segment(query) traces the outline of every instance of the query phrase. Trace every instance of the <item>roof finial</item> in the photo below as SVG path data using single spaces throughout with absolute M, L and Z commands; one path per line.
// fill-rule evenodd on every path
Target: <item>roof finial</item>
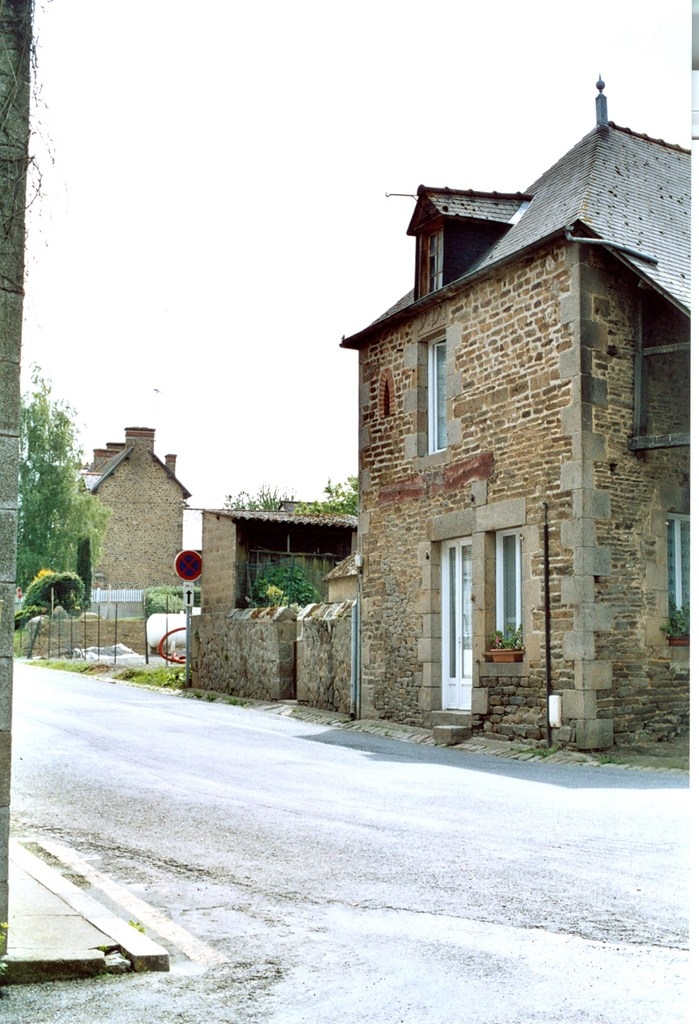
M 597 125 L 608 125 L 607 100 L 603 93 L 606 84 L 602 79 L 600 73 L 596 86 L 599 91 L 596 101 L 596 121 Z

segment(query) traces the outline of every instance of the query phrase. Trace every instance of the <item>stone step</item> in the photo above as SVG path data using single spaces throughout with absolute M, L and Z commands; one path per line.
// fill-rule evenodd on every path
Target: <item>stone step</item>
M 431 726 L 438 726 L 445 725 L 470 727 L 472 723 L 472 716 L 470 711 L 464 711 L 453 710 L 449 711 L 434 711 L 431 715 Z
M 470 726 L 441 725 L 433 726 L 433 737 L 436 745 L 447 746 L 456 745 L 469 739 L 472 737 L 472 730 Z

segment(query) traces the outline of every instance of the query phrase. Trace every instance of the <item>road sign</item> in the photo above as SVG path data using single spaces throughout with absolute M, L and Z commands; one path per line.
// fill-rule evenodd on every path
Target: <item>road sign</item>
M 200 577 L 202 569 L 202 559 L 201 555 L 198 551 L 190 550 L 185 550 L 178 553 L 175 560 L 175 571 L 180 578 L 186 581 L 194 581 Z
M 183 591 L 183 602 L 185 606 L 185 610 L 188 610 L 192 608 L 194 603 L 194 582 L 186 581 L 182 583 Z

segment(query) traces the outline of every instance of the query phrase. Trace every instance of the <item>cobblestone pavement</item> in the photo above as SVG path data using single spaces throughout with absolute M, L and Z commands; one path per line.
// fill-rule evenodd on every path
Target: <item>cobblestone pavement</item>
M 612 764 L 618 767 L 637 770 L 654 770 L 684 772 L 689 771 L 690 741 L 688 732 L 667 741 L 639 741 L 629 746 L 617 747 L 608 752 L 585 753 L 573 750 L 536 748 L 526 744 L 479 735 L 452 747 L 467 752 L 486 754 L 518 760 L 544 759 L 552 763 L 578 763 L 593 767 Z M 259 710 L 263 710 L 337 728 L 390 737 L 398 740 L 430 746 L 436 746 L 431 729 L 403 725 L 386 720 L 351 720 L 345 715 L 304 706 L 292 701 L 279 702 L 250 702 Z

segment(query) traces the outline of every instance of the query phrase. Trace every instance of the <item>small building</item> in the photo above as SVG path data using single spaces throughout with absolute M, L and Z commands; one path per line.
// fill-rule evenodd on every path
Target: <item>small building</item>
M 357 587 L 359 574 L 355 554 L 347 557 L 328 573 L 325 579 L 328 585 L 328 593 L 327 598 L 329 603 L 355 601 L 358 595 Z
M 689 702 L 688 648 L 670 646 L 663 628 L 670 611 L 689 600 L 690 214 L 690 152 L 616 125 L 607 119 L 603 83 L 598 83 L 597 123 L 591 132 L 523 192 L 501 193 L 419 186 L 408 233 L 415 238 L 415 277 L 413 289 L 380 318 L 341 343 L 359 358 L 359 494 L 358 552 L 361 559 L 361 704 L 364 715 L 416 724 L 473 731 L 589 749 L 605 748 L 643 732 L 662 738 L 686 727 Z M 496 664 L 488 653 L 495 632 L 523 637 L 516 662 Z
M 245 608 L 258 603 L 274 603 L 273 596 L 268 599 L 260 591 L 261 586 L 276 586 L 280 592 L 278 604 L 283 602 L 288 579 L 297 579 L 308 583 L 309 591 L 299 590 L 299 594 L 308 593 L 308 600 L 293 603 L 307 603 L 323 599 L 327 587 L 323 578 L 356 547 L 356 516 L 329 514 L 306 514 L 282 509 L 278 511 L 222 510 L 204 510 L 202 517 L 202 613 L 215 612 L 227 613 L 234 608 Z
M 182 549 L 183 512 L 190 493 L 176 477 L 176 456 L 168 453 L 162 461 L 154 452 L 155 429 L 140 427 L 125 428 L 125 441 L 108 443 L 106 447 L 94 450 L 92 463 L 83 470 L 86 487 L 110 512 L 99 564 L 93 569 L 94 586 L 109 588 L 142 588 L 179 582 L 173 568 L 176 555 Z

